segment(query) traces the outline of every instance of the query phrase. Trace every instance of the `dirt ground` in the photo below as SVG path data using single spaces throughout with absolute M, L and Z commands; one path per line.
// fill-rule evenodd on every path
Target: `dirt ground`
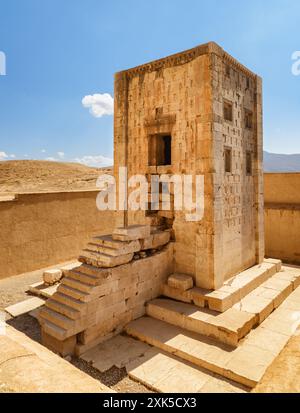
M 15 161 L 0 161 L 0 193 L 19 193 L 42 192 L 53 191 L 76 190 L 81 190 L 96 189 L 96 181 L 100 174 L 112 172 L 112 167 L 102 168 L 93 168 L 77 163 L 71 163 L 47 161 L 23 160 L 17 160 Z
M 76 367 L 97 380 L 116 391 L 122 393 L 129 393 L 152 392 L 144 386 L 134 381 L 128 377 L 125 368 L 120 369 L 116 367 L 111 368 L 106 373 L 101 373 L 86 362 L 74 357 L 69 361 Z M 2 311 L 8 306 L 30 298 L 30 294 L 26 293 L 29 285 L 37 282 L 42 279 L 42 270 L 36 271 L 0 280 L 0 310 Z M 7 315 L 7 323 L 16 329 L 21 331 L 33 340 L 41 343 L 40 327 L 38 321 L 27 313 L 13 318 Z

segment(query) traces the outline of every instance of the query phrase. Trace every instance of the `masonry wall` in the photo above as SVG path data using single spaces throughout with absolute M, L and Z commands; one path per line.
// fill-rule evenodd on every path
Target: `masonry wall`
M 119 73 L 115 77 L 115 153 L 114 157 L 116 174 L 119 166 L 128 165 L 129 174 L 179 174 L 204 175 L 204 216 L 201 222 L 185 222 L 185 211 L 175 211 L 173 226 L 175 237 L 175 265 L 176 271 L 192 275 L 197 286 L 207 288 L 218 288 L 228 278 L 262 260 L 264 254 L 262 165 L 262 127 L 261 80 L 212 42 L 194 49 Z M 168 134 L 172 136 L 172 166 L 149 166 L 149 143 L 152 135 Z M 224 174 L 224 149 L 228 145 L 232 150 L 232 173 Z M 226 98 L 233 103 L 233 122 L 224 122 L 223 103 Z M 253 129 L 248 131 L 244 126 L 244 113 L 247 108 L 253 115 Z M 252 176 L 246 176 L 245 157 L 248 149 L 252 156 Z M 145 214 L 131 213 L 129 222 L 145 220 Z M 227 64 L 230 68 L 229 76 L 224 76 Z
M 228 57 L 225 58 L 217 54 L 212 54 L 213 99 L 214 115 L 213 130 L 214 178 L 214 258 L 215 288 L 219 288 L 226 279 L 251 266 L 262 261 L 264 256 L 263 211 L 262 124 L 262 100 L 261 79 Z M 225 119 L 224 112 L 224 101 L 232 104 L 232 120 Z M 225 150 L 231 150 L 231 172 L 225 172 Z M 246 110 L 252 114 L 252 127 L 246 127 L 245 117 Z M 251 157 L 251 172 L 247 174 L 246 165 L 247 152 Z
M 285 262 L 300 265 L 300 173 L 267 173 L 264 175 L 265 183 L 265 232 L 266 256 L 279 258 Z
M 115 88 L 115 160 L 115 174 L 118 167 L 127 164 L 129 169 L 129 174 L 181 174 L 204 175 L 205 183 L 205 201 L 204 215 L 199 230 L 199 222 L 186 222 L 185 217 L 186 211 L 175 211 L 173 227 L 175 232 L 176 241 L 174 246 L 175 264 L 176 271 L 196 276 L 198 266 L 201 259 L 202 277 L 209 277 L 213 268 L 211 235 L 213 231 L 212 175 L 213 167 L 211 139 L 211 127 L 212 111 L 210 58 L 205 47 L 198 56 L 189 55 L 176 57 L 166 61 L 163 59 L 161 63 L 144 71 L 120 73 L 116 75 Z M 170 134 L 172 138 L 172 166 L 149 166 L 149 140 L 151 136 L 160 134 Z M 145 219 L 145 213 L 129 213 L 130 222 L 140 222 Z M 128 148 L 126 148 L 125 131 L 127 126 Z M 198 236 L 201 231 L 205 233 L 205 237 Z M 127 76 L 127 92 L 125 76 Z M 127 151 L 127 159 L 123 156 Z M 126 98 L 129 102 L 126 108 Z
M 0 279 L 13 275 L 38 269 L 76 258 L 89 239 L 94 234 L 102 234 L 111 232 L 114 226 L 115 213 L 110 211 L 97 211 L 96 202 L 97 191 L 78 191 L 74 192 L 44 193 L 18 194 L 15 200 L 0 203 L 0 217 L 1 221 L 0 242 Z

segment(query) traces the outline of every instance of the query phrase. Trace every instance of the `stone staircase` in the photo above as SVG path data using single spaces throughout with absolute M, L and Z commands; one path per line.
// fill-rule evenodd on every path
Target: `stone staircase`
M 146 309 L 146 316 L 131 322 L 126 327 L 127 334 L 151 345 L 163 353 L 166 363 L 170 363 L 170 358 L 177 357 L 177 363 L 181 361 L 183 367 L 188 362 L 196 369 L 202 368 L 209 374 L 215 374 L 252 389 L 259 381 L 268 367 L 283 348 L 297 327 L 297 313 L 299 320 L 300 308 L 300 268 L 281 266 L 281 261 L 269 259 L 229 280 L 222 288 L 214 291 L 203 290 L 192 286 L 192 279 L 186 274 L 172 274 L 163 288 L 163 297 L 148 302 Z M 168 379 L 173 380 L 171 372 Z M 141 372 L 143 366 L 139 365 Z
M 42 329 L 42 335 L 44 344 L 62 353 L 61 348 L 65 346 L 67 353 L 71 347 L 90 344 L 91 337 L 95 338 L 104 336 L 111 331 L 121 331 L 125 324 L 142 313 L 139 308 L 144 306 L 144 302 L 159 295 L 161 284 L 170 272 L 160 276 L 158 270 L 150 287 L 142 277 L 144 272 L 151 282 L 152 275 L 148 275 L 149 270 L 153 269 L 153 260 L 158 263 L 161 258 L 163 272 L 164 264 L 163 256 L 167 254 L 163 248 L 170 242 L 170 231 L 150 230 L 149 226 L 134 225 L 127 228 L 117 228 L 112 235 L 93 237 L 81 254 L 79 258 L 81 265 L 68 271 L 58 287 L 56 292 L 51 298 L 47 300 L 39 315 L 39 319 Z

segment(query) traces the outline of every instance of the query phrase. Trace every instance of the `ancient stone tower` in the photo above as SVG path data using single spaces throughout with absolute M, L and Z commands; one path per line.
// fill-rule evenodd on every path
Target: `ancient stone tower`
M 212 42 L 171 56 L 118 73 L 115 78 L 114 161 L 116 176 L 120 166 L 128 166 L 128 176 L 135 174 L 147 174 L 149 182 L 152 174 L 204 174 L 204 218 L 199 222 L 187 222 L 182 211 L 128 212 L 128 224 L 149 222 L 173 227 L 175 240 L 174 253 L 176 271 L 192 275 L 196 286 L 211 289 L 219 288 L 229 278 L 263 260 L 264 254 L 262 150 L 262 83 L 260 78 L 238 62 L 216 44 Z
M 187 220 L 186 209 L 177 209 L 175 185 L 168 184 L 172 208 L 164 209 L 160 201 L 153 210 L 119 211 L 119 222 L 112 234 L 93 237 L 78 257 L 82 264 L 66 273 L 56 291 L 39 313 L 43 343 L 61 354 L 80 354 L 126 329 L 129 334 L 141 338 L 135 327 L 146 324 L 145 330 L 151 329 L 152 317 L 166 321 L 165 306 L 171 306 L 175 312 L 174 322 L 183 315 L 179 301 L 194 305 L 183 311 L 198 313 L 200 317 L 192 331 L 211 336 L 233 346 L 280 304 L 286 295 L 276 290 L 278 282 L 274 280 L 275 293 L 258 287 L 279 271 L 282 264 L 276 260 L 264 260 L 262 157 L 262 112 L 261 79 L 236 61 L 214 43 L 209 43 L 190 50 L 116 74 L 115 81 L 115 116 L 114 120 L 115 176 L 119 178 L 119 167 L 128 167 L 128 179 L 133 175 L 147 176 L 146 183 L 151 181 L 154 175 L 179 176 L 187 175 L 204 177 L 204 192 L 200 195 L 204 203 L 204 212 L 200 219 L 193 221 Z M 209 322 L 206 310 L 203 306 L 214 312 Z M 148 192 L 142 203 L 149 205 Z M 160 200 L 160 190 L 165 188 L 158 186 L 156 193 Z M 257 296 L 264 293 L 267 298 Z M 123 194 L 119 189 L 118 198 Z M 236 327 L 232 328 L 232 318 Z M 141 318 L 146 314 L 151 317 Z

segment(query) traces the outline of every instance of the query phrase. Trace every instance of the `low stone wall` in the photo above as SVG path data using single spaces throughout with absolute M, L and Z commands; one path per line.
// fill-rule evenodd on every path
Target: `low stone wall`
M 0 216 L 1 220 L 0 243 L 0 279 L 13 275 L 31 271 L 77 258 L 81 250 L 94 233 L 99 235 L 111 232 L 115 225 L 115 213 L 110 211 L 97 211 L 96 202 L 97 191 L 74 191 L 70 192 L 62 192 L 19 194 L 15 196 L 0 196 Z
M 266 173 L 264 178 L 265 182 L 264 186 L 265 190 L 265 238 L 266 256 L 278 258 L 285 262 L 300 265 L 300 173 Z

